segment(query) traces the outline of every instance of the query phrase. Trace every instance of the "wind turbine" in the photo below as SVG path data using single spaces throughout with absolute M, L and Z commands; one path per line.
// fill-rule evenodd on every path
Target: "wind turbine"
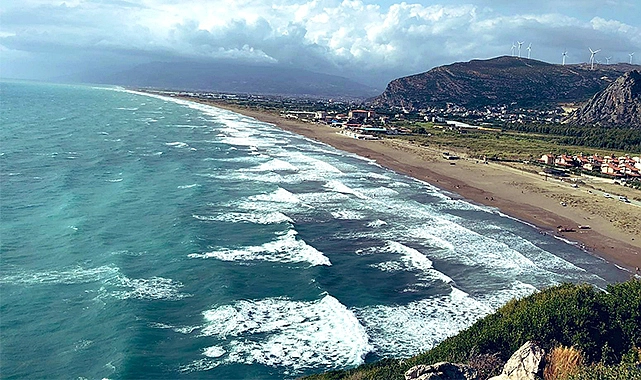
M 521 47 L 524 42 L 518 42 L 517 40 L 518 48 L 518 57 L 521 58 Z
M 633 57 L 635 53 L 633 52 L 629 54 L 630 58 L 630 64 L 633 64 Z
M 591 70 L 593 70 L 594 64 L 594 58 L 595 54 L 601 51 L 601 49 L 596 49 L 598 50 L 594 51 L 590 48 L 589 49 L 591 53 L 590 60 L 591 66 Z
M 562 65 L 565 65 L 567 53 L 567 50 L 563 52 L 562 55 Z
M 606 60 L 606 64 L 608 64 L 609 66 L 611 57 L 607 57 L 605 58 Z
M 515 46 L 514 41 L 511 48 L 511 56 L 513 57 L 515 54 L 516 44 Z
M 527 48 L 528 53 L 527 58 L 530 59 L 531 51 L 531 47 L 532 45 L 531 42 Z

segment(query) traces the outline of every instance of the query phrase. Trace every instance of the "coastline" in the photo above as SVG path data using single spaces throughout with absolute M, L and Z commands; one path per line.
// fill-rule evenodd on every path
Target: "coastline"
M 184 98 L 188 100 L 210 105 L 248 116 L 348 152 L 370 159 L 387 168 L 429 183 L 452 194 L 479 204 L 495 208 L 505 215 L 535 226 L 540 232 L 573 242 L 588 253 L 597 256 L 634 274 L 635 268 L 641 265 L 641 208 L 611 199 L 605 199 L 585 188 L 575 189 L 565 183 L 552 179 L 546 180 L 537 174 L 529 173 L 518 168 L 491 162 L 486 164 L 478 160 L 466 158 L 464 152 L 454 152 L 462 158 L 455 161 L 444 160 L 439 149 L 415 145 L 399 139 L 359 140 L 337 133 L 338 129 L 322 125 L 283 118 L 273 113 L 235 106 L 221 102 Z M 558 226 L 576 229 L 572 232 L 558 232 Z M 589 229 L 578 229 L 578 225 L 590 225 Z

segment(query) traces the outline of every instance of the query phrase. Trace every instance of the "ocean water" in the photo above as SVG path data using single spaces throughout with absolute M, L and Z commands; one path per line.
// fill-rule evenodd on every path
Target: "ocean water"
M 237 114 L 207 106 L 109 88 L 2 82 L 0 125 L 0 345 L 0 372 L 4 378 L 276 378 L 290 378 L 330 369 L 346 368 L 385 357 L 406 357 L 426 350 L 510 300 L 560 282 L 588 282 L 601 287 L 630 275 L 603 261 L 487 207 L 477 206 L 429 185 L 380 167 L 376 163 Z

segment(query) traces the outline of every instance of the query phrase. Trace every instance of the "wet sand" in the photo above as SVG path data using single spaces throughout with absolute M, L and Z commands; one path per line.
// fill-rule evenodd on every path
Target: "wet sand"
M 612 181 L 581 177 L 578 188 L 574 188 L 568 183 L 525 171 L 531 169 L 528 165 L 487 163 L 466 157 L 465 152 L 449 151 L 460 156 L 459 160 L 451 161 L 442 157 L 442 151 L 414 144 L 405 140 L 389 138 L 371 141 L 358 140 L 338 133 L 338 129 L 323 125 L 282 118 L 278 114 L 218 102 L 202 101 L 207 104 L 233 111 L 277 126 L 284 129 L 373 160 L 383 166 L 427 182 L 479 204 L 495 207 L 505 214 L 537 226 L 541 232 L 561 237 L 575 243 L 587 251 L 634 273 L 636 267 L 641 267 L 641 207 L 619 201 L 615 194 L 625 195 L 630 199 L 641 198 L 641 191 L 635 190 L 612 184 Z M 575 229 L 575 232 L 558 232 L 559 226 Z M 610 192 L 615 198 L 605 198 L 600 190 Z M 578 229 L 579 225 L 589 225 L 590 229 Z

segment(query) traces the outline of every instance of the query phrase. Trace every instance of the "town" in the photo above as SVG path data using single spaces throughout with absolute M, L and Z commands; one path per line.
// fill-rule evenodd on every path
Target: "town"
M 156 91 L 162 95 L 181 97 L 200 100 L 223 101 L 239 106 L 257 108 L 264 111 L 278 112 L 281 117 L 288 119 L 295 119 L 302 122 L 322 124 L 337 128 L 341 134 L 361 140 L 372 140 L 387 136 L 416 134 L 416 130 L 407 127 L 413 123 L 427 123 L 436 130 L 448 130 L 463 134 L 472 131 L 500 132 L 505 125 L 534 123 L 560 125 L 565 111 L 561 108 L 544 110 L 517 108 L 510 106 L 487 106 L 480 110 L 473 110 L 450 104 L 444 107 L 434 107 L 417 110 L 407 109 L 361 109 L 365 104 L 347 99 L 332 100 L 270 96 L 245 94 L 224 94 L 220 93 Z M 582 153 L 571 155 L 563 153 L 546 153 L 532 163 L 547 167 L 546 172 L 562 176 L 567 173 L 584 174 L 609 178 L 622 183 L 628 183 L 635 187 L 641 186 L 641 158 L 637 156 L 600 155 L 596 154 L 586 155 Z M 431 134 L 420 126 L 421 133 Z

